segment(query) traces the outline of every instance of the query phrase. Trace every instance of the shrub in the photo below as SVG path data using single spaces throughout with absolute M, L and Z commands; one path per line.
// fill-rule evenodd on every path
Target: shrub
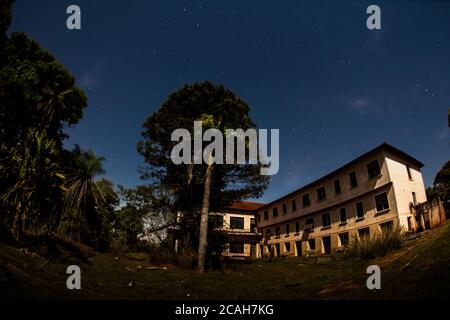
M 16 243 L 14 236 L 6 222 L 1 218 L 4 218 L 0 216 L 0 243 L 3 243 L 7 245 L 15 245 Z
M 23 242 L 20 246 L 46 259 L 55 263 L 74 264 L 85 263 L 89 263 L 89 257 L 95 254 L 94 253 L 93 249 L 85 245 L 81 244 L 65 239 L 54 234 L 39 234 L 39 235 L 29 232 L 25 232 Z
M 357 239 L 349 244 L 345 250 L 343 255 L 347 258 L 356 258 L 369 259 L 384 256 L 390 252 L 400 249 L 404 238 L 401 228 L 397 228 L 399 227 L 393 229 L 379 233 L 372 237 L 368 237 L 361 240 Z

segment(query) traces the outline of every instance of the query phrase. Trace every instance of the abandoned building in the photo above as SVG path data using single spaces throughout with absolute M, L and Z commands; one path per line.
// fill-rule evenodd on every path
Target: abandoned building
M 262 238 L 257 247 L 255 257 L 274 256 L 297 256 L 313 254 L 327 254 L 341 249 L 352 240 L 376 235 L 398 226 L 405 232 L 415 232 L 439 225 L 445 221 L 444 209 L 441 202 L 427 202 L 425 188 L 421 172 L 422 163 L 404 152 L 386 143 L 384 143 L 321 178 L 295 191 L 262 206 L 256 212 L 257 226 Z
M 209 229 L 212 234 L 220 234 L 225 236 L 218 253 L 231 258 L 252 258 L 313 255 L 330 253 L 341 250 L 353 240 L 376 236 L 391 229 L 399 227 L 402 231 L 414 233 L 439 226 L 446 221 L 445 210 L 440 200 L 428 201 L 421 172 L 423 164 L 413 157 L 387 143 L 383 143 L 332 172 L 286 195 L 267 204 L 244 201 L 232 204 L 223 210 L 209 213 Z M 175 246 L 178 241 L 174 240 Z
M 223 255 L 230 257 L 256 257 L 256 251 L 258 242 L 261 240 L 261 235 L 257 230 L 255 218 L 255 212 L 265 204 L 259 203 L 242 201 L 244 202 L 233 203 L 221 212 L 210 213 L 209 218 L 209 225 L 213 230 L 226 233 L 227 237 L 227 241 L 224 246 Z
M 208 248 L 213 255 L 220 255 L 231 258 L 245 258 L 256 257 L 257 244 L 261 239 L 261 234 L 257 231 L 255 217 L 255 212 L 265 204 L 254 202 L 243 201 L 241 202 L 233 203 L 222 210 L 209 213 L 208 221 L 209 237 L 214 237 L 213 241 L 210 241 Z M 176 252 L 177 250 L 180 236 L 178 232 L 179 228 L 176 226 L 171 226 L 168 230 Z

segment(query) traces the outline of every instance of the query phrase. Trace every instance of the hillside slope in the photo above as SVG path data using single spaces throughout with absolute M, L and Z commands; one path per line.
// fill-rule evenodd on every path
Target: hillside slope
M 403 248 L 381 259 L 369 260 L 346 260 L 339 257 L 296 258 L 267 261 L 258 260 L 252 263 L 229 266 L 222 272 L 214 271 L 201 276 L 195 272 L 171 266 L 156 266 L 148 262 L 145 255 L 116 256 L 108 254 L 95 254 L 87 261 L 78 261 L 82 271 L 82 290 L 69 291 L 66 287 L 66 267 L 76 262 L 72 260 L 55 262 L 49 261 L 30 251 L 0 245 L 0 297 L 18 299 L 199 299 L 381 299 L 450 298 L 450 222 L 437 229 L 431 230 L 411 240 L 406 241 Z M 380 265 L 382 274 L 382 290 L 367 290 L 366 285 L 366 267 L 372 264 Z

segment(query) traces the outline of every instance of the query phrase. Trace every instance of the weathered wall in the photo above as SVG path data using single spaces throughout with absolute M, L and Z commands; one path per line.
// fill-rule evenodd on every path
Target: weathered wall
M 423 203 L 427 201 L 423 178 L 419 168 L 401 158 L 396 155 L 386 153 L 386 161 L 388 172 L 390 179 L 393 183 L 397 209 L 399 214 L 400 224 L 405 230 L 408 230 L 408 216 L 413 220 L 413 216 L 411 212 L 411 205 L 413 202 L 413 197 L 412 193 L 415 192 L 416 196 L 416 203 Z M 408 175 L 407 166 L 409 166 L 411 174 L 411 180 Z

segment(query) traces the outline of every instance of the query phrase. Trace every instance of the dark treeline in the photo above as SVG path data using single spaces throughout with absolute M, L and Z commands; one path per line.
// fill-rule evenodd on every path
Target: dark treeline
M 112 182 L 100 177 L 104 172 L 102 165 L 103 158 L 96 156 L 92 150 L 82 150 L 77 144 L 71 151 L 64 148 L 64 140 L 69 137 L 66 130 L 69 126 L 75 126 L 80 120 L 87 105 L 87 98 L 84 92 L 75 85 L 75 79 L 66 68 L 36 42 L 23 33 L 13 33 L 8 36 L 7 31 L 12 19 L 11 11 L 12 1 L 1 1 L 0 6 L 0 230 L 1 239 L 22 245 L 25 233 L 31 233 L 36 235 L 51 234 L 88 244 L 100 250 L 106 250 L 114 239 L 125 245 L 136 240 L 143 224 L 141 217 L 132 223 L 127 215 L 118 207 L 120 195 L 116 192 Z M 134 191 L 121 191 L 129 194 Z
M 204 128 L 215 128 L 224 132 L 226 128 L 257 128 L 249 115 L 249 106 L 229 90 L 206 81 L 185 86 L 173 94 L 143 123 L 143 139 L 137 145 L 148 166 L 142 169 L 142 179 L 147 184 L 131 189 L 114 186 L 112 182 L 104 178 L 103 159 L 90 150 L 84 150 L 77 145 L 71 150 L 64 148 L 64 141 L 69 138 L 67 128 L 75 125 L 82 119 L 87 103 L 87 96 L 76 84 L 74 76 L 48 52 L 24 33 L 7 33 L 12 18 L 11 9 L 13 0 L 0 1 L 0 230 L 2 240 L 22 245 L 27 235 L 53 235 L 59 238 L 83 243 L 105 252 L 113 245 L 128 249 L 154 241 L 173 255 L 172 237 L 176 236 L 180 242 L 178 255 L 187 257 L 188 264 L 194 265 L 199 255 L 199 270 L 203 270 L 207 253 L 220 250 L 220 246 L 226 239 L 208 229 L 207 213 L 211 210 L 217 210 L 234 201 L 261 196 L 268 183 L 268 178 L 260 175 L 260 165 L 174 165 L 170 157 L 170 152 L 176 142 L 171 141 L 171 133 L 178 128 L 189 128 L 193 135 L 193 121 L 202 120 Z

